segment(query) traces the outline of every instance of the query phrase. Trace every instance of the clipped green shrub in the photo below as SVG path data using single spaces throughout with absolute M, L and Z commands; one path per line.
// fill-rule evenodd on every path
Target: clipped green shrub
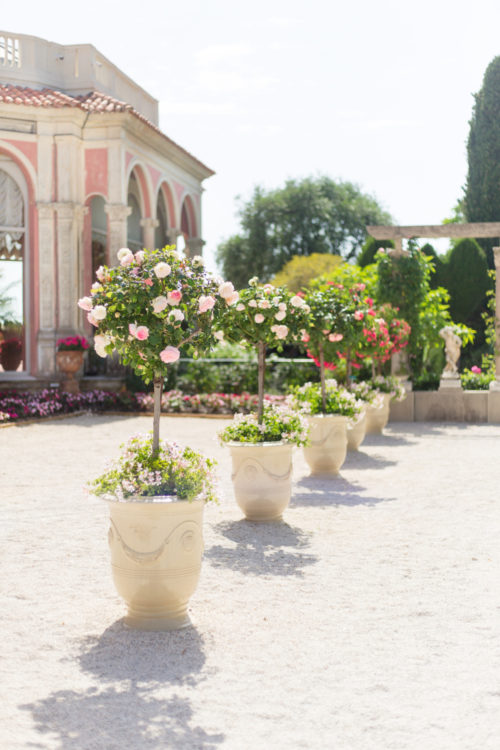
M 474 239 L 462 239 L 456 243 L 449 254 L 446 266 L 447 278 L 447 287 L 450 294 L 450 313 L 454 321 L 466 324 L 473 319 L 477 312 L 485 307 L 486 301 L 486 293 L 491 285 L 485 253 Z
M 446 287 L 446 268 L 441 257 L 436 252 L 435 248 L 430 243 L 426 243 L 421 247 L 421 251 L 430 261 L 433 271 L 430 276 L 429 280 L 430 288 L 432 289 L 436 289 L 441 286 Z
M 356 261 L 358 266 L 365 267 L 376 262 L 375 256 L 379 248 L 394 248 L 394 242 L 391 240 L 378 240 L 371 236 L 370 235 L 362 246 L 361 250 L 358 255 Z

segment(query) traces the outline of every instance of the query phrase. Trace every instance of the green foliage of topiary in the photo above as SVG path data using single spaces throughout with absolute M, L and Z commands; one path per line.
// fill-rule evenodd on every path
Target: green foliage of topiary
M 394 242 L 391 240 L 378 240 L 370 236 L 367 239 L 363 245 L 359 254 L 357 257 L 357 265 L 363 268 L 369 265 L 376 263 L 376 253 L 381 248 L 385 249 L 390 248 L 394 248 Z
M 421 247 L 421 251 L 430 261 L 432 271 L 429 280 L 430 289 L 436 289 L 442 286 L 447 287 L 446 275 L 446 265 L 437 253 L 435 249 L 430 243 L 426 243 Z
M 450 294 L 450 312 L 454 321 L 468 324 L 477 311 L 486 306 L 486 293 L 491 284 L 488 274 L 488 267 L 484 251 L 474 239 L 462 239 L 451 249 L 446 265 L 447 287 Z

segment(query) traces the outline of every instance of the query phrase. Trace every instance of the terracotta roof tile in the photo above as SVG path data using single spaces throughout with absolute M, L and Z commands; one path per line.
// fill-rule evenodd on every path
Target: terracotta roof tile
M 83 95 L 71 96 L 60 91 L 49 88 L 38 90 L 32 88 L 0 83 L 0 103 L 5 103 L 50 108 L 76 107 L 94 114 L 104 113 L 123 112 L 129 113 L 158 133 L 170 143 L 199 164 L 204 169 L 212 174 L 216 174 L 195 157 L 169 138 L 154 124 L 132 106 L 109 95 L 96 91 Z

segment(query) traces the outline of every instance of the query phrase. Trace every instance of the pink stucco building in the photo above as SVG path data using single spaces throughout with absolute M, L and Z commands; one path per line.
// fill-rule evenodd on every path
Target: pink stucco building
M 158 126 L 158 102 L 90 45 L 61 46 L 35 37 L 0 31 L 0 330 L 4 339 L 19 337 L 21 344 L 21 361 L 10 360 L 0 367 L 0 388 L 7 379 L 49 379 L 55 372 L 56 339 L 72 333 L 90 333 L 75 301 L 90 288 L 94 270 L 103 262 L 115 263 L 115 252 L 124 245 L 134 249 L 177 243 L 189 254 L 202 253 L 201 204 L 202 182 L 215 173 L 163 133 Z M 2 304 L 2 294 L 11 300 Z

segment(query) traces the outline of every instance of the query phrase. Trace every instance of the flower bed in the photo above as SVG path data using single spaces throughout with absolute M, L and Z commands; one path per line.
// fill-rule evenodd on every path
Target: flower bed
M 77 412 L 82 410 L 96 412 L 120 411 L 129 412 L 150 412 L 153 408 L 153 395 L 148 393 L 119 393 L 97 390 L 73 394 L 53 389 L 46 389 L 38 392 L 30 392 L 6 391 L 0 392 L 0 423 L 9 423 Z M 162 397 L 162 413 L 206 413 L 221 414 L 247 413 L 256 409 L 257 395 L 245 393 L 239 394 L 229 394 L 221 393 L 188 395 L 178 391 L 166 391 Z M 279 403 L 283 401 L 283 396 L 269 396 L 265 397 L 267 403 Z

